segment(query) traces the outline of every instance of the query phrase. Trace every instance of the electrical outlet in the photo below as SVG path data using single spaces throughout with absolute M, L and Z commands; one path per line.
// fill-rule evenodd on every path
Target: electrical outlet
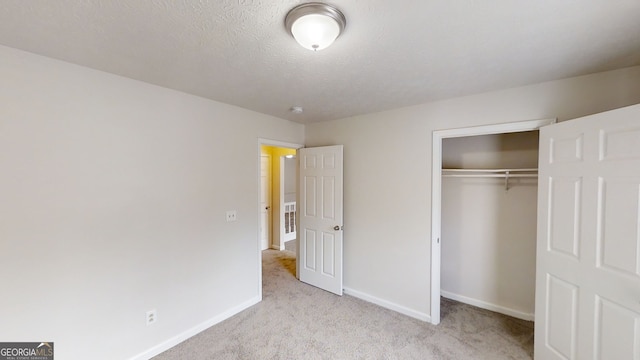
M 154 309 L 146 312 L 146 325 L 148 326 L 154 324 L 157 320 L 157 311 Z
M 226 221 L 229 222 L 236 221 L 237 219 L 237 211 L 235 210 L 230 210 L 226 212 Z

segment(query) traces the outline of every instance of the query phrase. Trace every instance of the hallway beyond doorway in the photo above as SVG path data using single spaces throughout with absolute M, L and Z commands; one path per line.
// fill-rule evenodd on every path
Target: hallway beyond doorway
M 291 240 L 284 243 L 285 247 L 285 250 L 290 251 L 294 253 L 296 253 L 296 240 L 294 239 L 295 240 Z

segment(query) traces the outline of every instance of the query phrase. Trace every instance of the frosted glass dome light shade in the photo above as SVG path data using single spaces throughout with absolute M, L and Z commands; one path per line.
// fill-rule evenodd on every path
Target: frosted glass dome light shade
M 338 36 L 340 35 L 346 24 L 346 20 L 341 12 L 336 8 L 330 5 L 322 3 L 306 3 L 293 8 L 287 15 L 285 19 L 285 26 L 300 45 L 307 49 L 315 51 L 324 49 L 333 43 Z
M 318 15 L 312 14 L 301 17 L 293 23 L 291 31 L 294 37 L 299 44 L 305 48 L 312 50 L 321 50 L 332 44 L 340 33 L 339 26 L 336 21 L 331 18 L 324 15 Z

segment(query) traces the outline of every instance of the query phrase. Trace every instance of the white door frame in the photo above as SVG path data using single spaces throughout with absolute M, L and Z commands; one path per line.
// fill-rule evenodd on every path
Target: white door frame
M 432 324 L 436 325 L 440 323 L 441 269 L 441 248 L 440 244 L 441 232 L 441 223 L 442 157 L 442 139 L 450 138 L 519 132 L 537 130 L 543 126 L 555 123 L 557 119 L 544 119 L 538 120 L 521 121 L 517 122 L 460 128 L 433 131 L 432 146 L 432 204 L 431 213 L 432 215 L 431 224 L 431 308 L 430 315 Z
M 260 173 L 261 161 L 261 147 L 262 145 L 286 148 L 299 149 L 305 146 L 301 144 L 285 142 L 271 139 L 262 138 L 258 138 L 257 151 L 257 175 L 256 177 L 257 181 L 258 195 L 256 200 L 257 202 L 257 213 L 258 225 L 260 224 L 261 218 L 261 207 L 260 205 L 261 201 L 260 197 L 261 187 L 261 177 Z M 258 269 L 258 291 L 260 302 L 262 299 L 262 261 L 261 238 L 259 226 L 257 228 L 256 240 Z

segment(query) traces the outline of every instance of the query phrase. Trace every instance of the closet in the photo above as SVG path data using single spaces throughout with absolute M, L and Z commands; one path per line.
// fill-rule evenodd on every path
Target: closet
M 535 269 L 537 202 L 538 130 L 514 133 L 450 138 L 443 139 L 442 152 L 441 287 L 441 296 L 527 320 L 533 320 L 535 301 Z

